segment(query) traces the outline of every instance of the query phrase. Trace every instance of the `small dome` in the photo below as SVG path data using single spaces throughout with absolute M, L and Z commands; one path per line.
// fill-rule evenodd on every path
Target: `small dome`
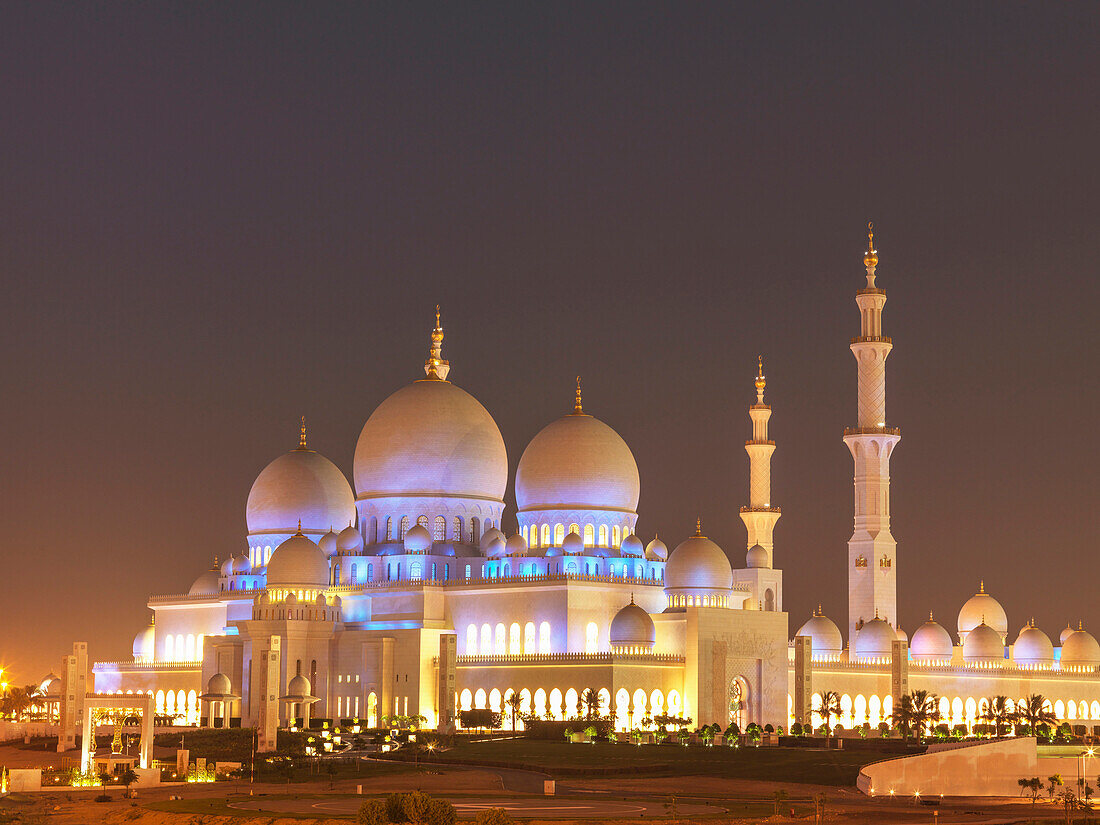
M 556 557 L 562 555 L 562 549 L 559 547 L 553 546 L 549 546 L 545 549 L 544 556 L 547 557 Z
M 833 621 L 822 613 L 819 608 L 805 624 L 796 632 L 795 636 L 809 636 L 811 640 L 811 658 L 839 656 L 843 647 L 843 643 L 841 631 Z
M 714 542 L 702 535 L 697 525 L 697 534 L 679 543 L 668 558 L 665 575 L 665 590 L 688 591 L 730 591 L 733 583 L 733 571 L 723 550 Z
M 581 413 L 563 416 L 544 427 L 528 444 L 518 463 L 515 484 L 516 501 L 520 512 L 542 509 L 602 509 L 630 512 L 636 511 L 640 489 L 639 473 L 633 454 L 624 440 L 609 426 L 593 416 Z
M 1100 665 L 1100 646 L 1090 632 L 1079 629 L 1069 635 L 1061 646 L 1060 663 L 1062 668 L 1071 667 L 1077 667 L 1092 668 Z
M 51 697 L 58 696 L 59 698 L 61 691 L 61 682 L 60 678 L 51 672 L 43 681 L 46 687 L 45 694 Z
M 853 646 L 856 660 L 880 658 L 889 658 L 892 654 L 892 644 L 897 638 L 894 628 L 887 622 L 878 617 L 864 624 L 857 632 Z
M 291 679 L 288 685 L 287 691 L 287 695 L 291 697 L 311 697 L 311 685 L 308 679 L 304 675 L 298 674 Z
M 322 533 L 334 524 L 344 524 L 355 517 L 354 495 L 346 478 L 336 465 L 317 452 L 304 448 L 299 448 L 283 455 L 268 464 L 256 479 L 249 494 L 246 507 L 246 520 L 249 533 L 292 533 L 300 519 L 304 532 Z
M 251 562 L 247 555 L 242 554 L 233 557 L 232 564 L 232 573 L 235 575 L 251 573 L 252 568 Z
M 899 641 L 904 641 L 908 644 L 909 639 L 907 634 L 899 625 L 896 629 L 896 636 Z
M 517 533 L 508 538 L 505 549 L 506 554 L 512 556 L 526 556 L 528 549 L 527 543 L 523 538 L 521 534 Z
M 963 606 L 959 614 L 957 627 L 960 637 L 964 637 L 970 631 L 983 622 L 1001 634 L 1002 641 L 1007 637 L 1008 629 L 1008 623 L 1006 613 L 998 601 L 984 591 L 984 582 L 982 582 L 978 593 L 971 597 Z
M 583 540 L 579 534 L 575 531 L 570 531 L 564 538 L 562 545 L 562 551 L 566 554 L 583 554 L 585 549 Z
M 350 525 L 340 532 L 337 537 L 337 548 L 340 554 L 345 555 L 358 555 L 362 553 L 364 546 L 364 542 L 361 534 L 354 526 Z
M 612 619 L 609 632 L 611 647 L 642 647 L 648 650 L 652 648 L 655 642 L 655 626 L 653 620 L 645 610 L 634 603 L 632 598 L 630 603 L 619 610 Z
M 220 572 L 221 576 L 229 576 L 233 574 L 233 562 L 234 556 L 230 555 L 220 566 Z
M 325 555 L 330 558 L 336 555 L 338 551 L 338 535 L 331 529 L 318 540 L 318 545 Z
M 1013 646 L 1012 654 L 1014 662 L 1019 665 L 1037 667 L 1052 667 L 1054 660 L 1054 648 L 1050 639 L 1041 629 L 1029 624 L 1022 629 Z
M 298 533 L 280 544 L 273 553 L 267 565 L 267 587 L 296 586 L 327 586 L 329 575 L 329 567 L 327 558 L 316 544 L 302 534 Z
M 132 650 L 133 654 L 133 658 L 135 662 L 152 662 L 155 656 L 155 629 L 154 625 L 151 621 L 148 626 L 139 632 L 134 638 Z
M 227 695 L 231 693 L 231 686 L 230 679 L 223 673 L 215 673 L 209 680 L 206 693 L 213 695 Z
M 479 542 L 479 547 L 483 556 L 490 558 L 497 558 L 506 554 L 507 550 L 507 541 L 503 533 L 499 529 L 493 528 L 489 528 L 482 536 Z
M 947 630 L 930 616 L 928 621 L 917 628 L 912 637 L 910 651 L 914 659 L 921 661 L 950 661 L 953 653 L 953 645 L 951 637 Z
M 506 538 L 500 530 L 494 527 L 484 531 L 479 541 L 479 547 L 484 555 L 488 555 L 487 551 L 490 546 L 497 542 L 506 543 Z
M 755 544 L 747 551 L 746 558 L 746 567 L 750 569 L 765 568 L 769 567 L 767 551 L 760 544 Z
M 189 596 L 204 596 L 215 595 L 219 592 L 220 586 L 220 570 L 216 567 L 203 573 L 194 581 L 189 590 Z
M 433 541 L 431 535 L 423 525 L 417 524 L 406 531 L 403 542 L 406 553 L 418 554 L 425 553 L 431 549 Z
M 631 534 L 624 538 L 620 546 L 620 553 L 621 557 L 626 557 L 639 558 L 643 557 L 645 551 L 641 541 L 636 534 Z
M 646 547 L 646 559 L 653 561 L 665 561 L 668 557 L 668 552 L 667 547 L 659 538 L 655 537 Z
M 1066 640 L 1075 630 L 1072 625 L 1068 623 L 1065 629 L 1062 630 L 1059 639 L 1059 644 L 1064 644 Z
M 967 633 L 963 643 L 963 659 L 968 664 L 988 664 L 1004 662 L 1004 647 L 1003 638 L 999 631 L 982 622 Z

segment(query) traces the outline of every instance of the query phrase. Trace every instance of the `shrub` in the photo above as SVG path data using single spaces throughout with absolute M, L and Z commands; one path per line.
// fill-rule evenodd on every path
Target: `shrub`
M 795 722 L 791 725 L 790 732 L 791 736 L 800 737 L 803 735 L 803 724 L 799 722 Z
M 476 815 L 474 821 L 475 825 L 515 825 L 515 821 L 504 808 L 489 808 L 479 811 Z
M 444 800 L 431 800 L 426 814 L 425 825 L 454 825 L 457 821 L 457 812 L 454 805 Z
M 407 794 L 402 795 L 402 806 L 403 815 L 398 821 L 406 821 L 412 823 L 425 823 L 428 810 L 432 801 L 429 796 L 419 791 L 413 791 Z
M 735 723 L 731 723 L 727 728 L 724 735 L 728 738 L 736 737 L 740 734 L 740 730 L 739 726 Z
M 113 798 L 108 794 L 100 794 L 95 797 L 93 801 L 102 803 L 105 802 L 110 802 Z
M 385 809 L 387 821 L 395 823 L 403 822 L 405 817 L 403 795 L 396 793 L 390 793 L 385 800 Z
M 376 799 L 364 802 L 360 807 L 357 816 L 357 822 L 361 825 L 388 825 L 389 821 L 386 803 L 381 800 Z
M 764 726 L 764 730 L 765 732 L 770 734 L 775 732 L 775 728 L 769 723 Z

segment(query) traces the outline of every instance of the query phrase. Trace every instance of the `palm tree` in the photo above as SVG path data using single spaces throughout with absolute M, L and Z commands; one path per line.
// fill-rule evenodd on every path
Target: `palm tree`
M 586 713 L 585 719 L 591 719 L 597 715 L 597 711 L 600 703 L 598 694 L 594 689 L 590 688 L 585 690 L 581 697 L 581 704 L 585 707 Z
M 505 705 L 509 708 L 513 733 L 516 731 L 516 722 L 517 716 L 520 711 L 522 703 L 522 698 L 520 694 L 513 692 L 505 700 Z
M 1060 774 L 1055 774 L 1048 777 L 1048 791 L 1050 799 L 1053 800 L 1057 787 L 1061 786 L 1064 784 Z
M 1018 710 L 1018 716 L 1029 725 L 1032 735 L 1036 734 L 1038 726 L 1042 724 L 1052 725 L 1056 723 L 1057 719 L 1053 712 L 1047 708 L 1048 701 L 1042 694 L 1033 694 L 1026 697 L 1022 705 Z
M 919 690 L 905 695 L 901 696 L 890 716 L 893 726 L 901 732 L 903 739 L 908 739 L 910 734 L 914 734 L 919 743 L 927 727 L 940 719 L 941 715 L 938 708 L 938 700 L 936 696 L 929 693 L 925 690 Z
M 892 711 L 889 718 L 893 727 L 899 731 L 904 739 L 908 739 L 914 724 L 915 713 L 913 703 L 913 699 L 911 694 L 906 694 L 901 696 Z
M 826 736 L 830 736 L 832 731 L 832 717 L 840 715 L 841 711 L 840 696 L 836 691 L 824 691 L 821 696 L 821 705 L 819 713 L 824 721 L 824 726 L 826 730 Z
M 1003 731 L 1012 727 L 1016 722 L 1019 716 L 1017 712 L 1009 708 L 1009 699 L 1005 696 L 999 695 L 991 698 L 988 702 L 988 706 L 982 715 L 982 720 L 993 723 L 995 730 L 995 735 L 998 739 L 1003 735 Z

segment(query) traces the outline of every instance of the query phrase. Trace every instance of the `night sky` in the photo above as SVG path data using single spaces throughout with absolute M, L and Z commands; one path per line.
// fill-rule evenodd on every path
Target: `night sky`
M 953 632 L 958 608 L 983 578 L 1008 611 L 1011 639 L 1031 615 L 1052 637 L 1072 619 L 1100 632 L 1097 504 L 1100 271 L 1100 14 L 1095 3 L 781 4 L 31 3 L 0 6 L 0 257 L 4 418 L 0 659 L 24 683 L 58 668 L 73 639 L 89 640 L 95 660 L 129 659 L 132 636 L 148 622 L 147 595 L 184 592 L 213 559 L 245 549 L 245 496 L 263 465 L 296 445 L 298 416 L 308 416 L 312 444 L 349 474 L 357 433 L 382 398 L 422 374 L 435 303 L 442 303 L 452 381 L 476 395 L 500 424 L 513 470 L 525 444 L 547 422 L 571 410 L 574 375 L 583 376 L 585 408 L 618 430 L 636 454 L 643 482 L 638 533 L 676 544 L 701 515 L 705 532 L 728 549 L 745 547 L 738 507 L 748 502 L 747 413 L 758 352 L 765 356 L 774 441 L 773 501 L 784 508 L 775 535 L 793 633 L 818 603 L 842 626 L 847 616 L 846 544 L 852 523 L 851 459 L 840 437 L 855 421 L 855 364 L 847 340 L 860 332 L 854 293 L 862 284 L 866 221 L 875 220 L 890 356 L 887 420 L 904 434 L 892 464 L 900 617 L 910 633 L 930 610 Z M 512 489 L 504 526 L 515 529 Z

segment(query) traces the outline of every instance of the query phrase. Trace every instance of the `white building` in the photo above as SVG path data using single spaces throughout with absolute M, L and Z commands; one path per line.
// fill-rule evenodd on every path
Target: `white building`
M 508 465 L 505 444 L 489 411 L 450 380 L 438 314 L 423 377 L 389 395 L 367 419 L 355 448 L 354 490 L 334 463 L 308 448 L 304 421 L 298 447 L 272 461 L 259 475 L 246 499 L 247 542 L 240 553 L 199 576 L 186 594 L 153 596 L 148 602 L 156 620 L 135 637 L 133 661 L 94 664 L 97 691 L 153 693 L 158 712 L 205 724 L 215 717 L 239 717 L 268 740 L 293 715 L 364 719 L 372 726 L 387 714 L 423 714 L 431 727 L 453 725 L 457 708 L 502 708 L 513 691 L 526 711 L 559 718 L 576 713 L 580 696 L 591 687 L 625 730 L 660 712 L 691 717 L 695 724 L 810 721 L 821 691 L 841 693 L 842 725 L 876 724 L 888 715 L 895 696 L 921 687 L 936 693 L 950 721 L 970 725 L 979 718 L 985 696 L 1045 694 L 1060 719 L 1100 721 L 1100 646 L 1087 631 L 1066 629 L 1056 647 L 1041 630 L 1026 625 L 1013 642 L 1004 610 L 983 588 L 959 613 L 957 640 L 931 619 L 913 632 L 911 647 L 896 621 L 897 546 L 890 529 L 889 460 L 901 434 L 885 422 L 885 361 L 893 345 L 881 326 L 886 294 L 874 281 L 878 258 L 869 233 L 865 286 L 856 293 L 862 328 L 850 346 L 859 366 L 857 424 L 843 434 L 854 460 L 854 530 L 849 542 L 849 644 L 834 621 L 816 612 L 791 639 L 772 533 L 781 513 L 772 500 L 766 379 L 760 362 L 751 419 L 749 504 L 739 512 L 747 531 L 745 564 L 737 565 L 698 527 L 670 553 L 656 537 L 645 545 L 635 532 L 641 479 L 629 446 L 610 426 L 583 410 L 579 378 L 572 412 L 548 424 L 525 448 L 516 472 L 517 534 L 501 533 Z

